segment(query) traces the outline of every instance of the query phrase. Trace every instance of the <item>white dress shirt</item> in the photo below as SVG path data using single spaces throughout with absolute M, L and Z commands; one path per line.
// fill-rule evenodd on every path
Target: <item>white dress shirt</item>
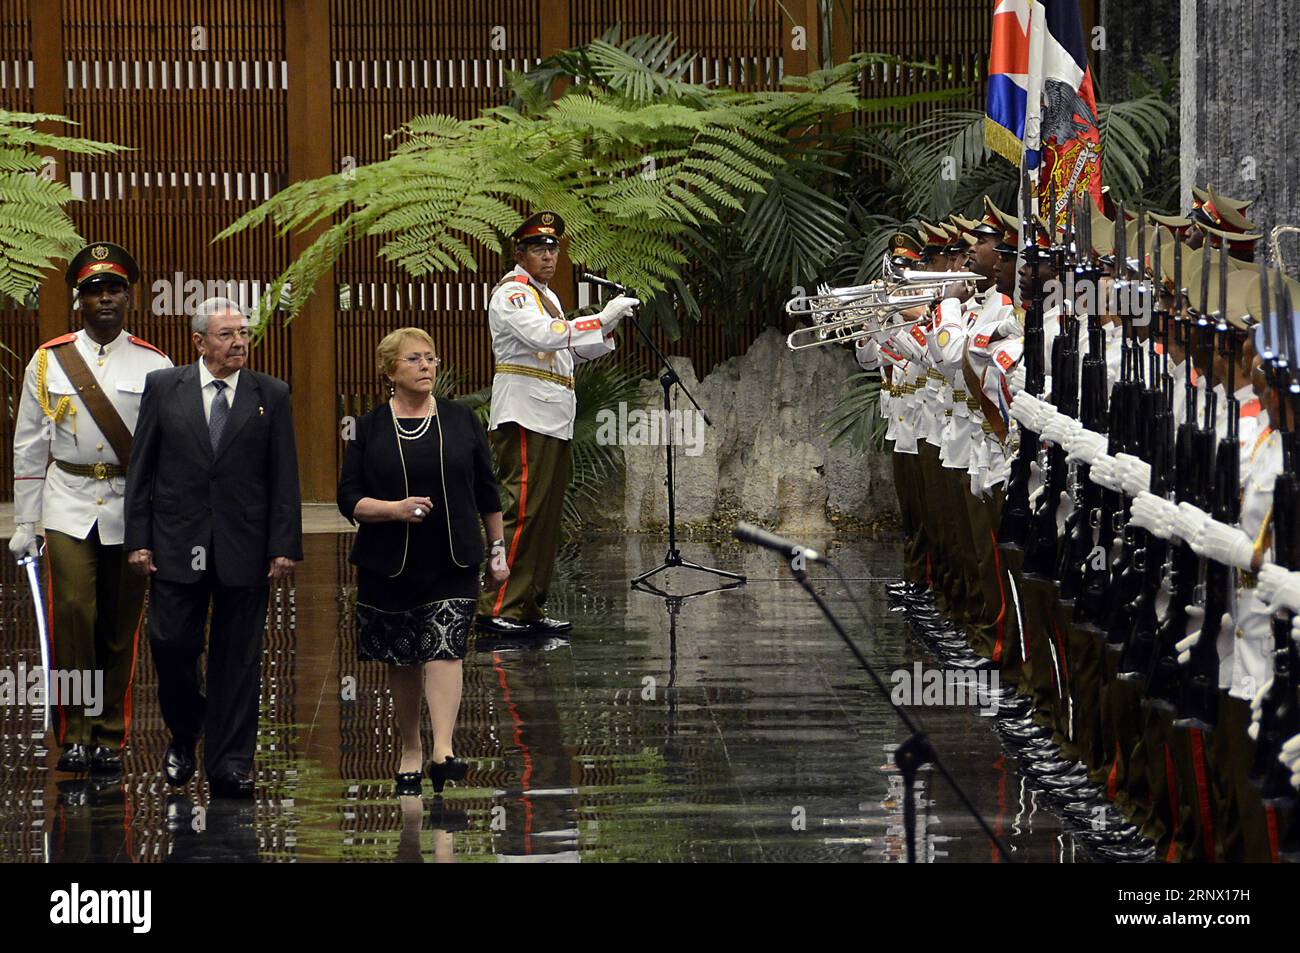
M 198 364 L 205 418 L 210 424 L 212 403 L 217 392 L 217 388 L 213 386 L 213 381 L 218 380 L 208 369 L 204 361 L 200 357 Z M 240 371 L 235 371 L 223 379 L 227 386 L 225 392 L 226 399 L 229 406 L 233 407 L 234 398 Z

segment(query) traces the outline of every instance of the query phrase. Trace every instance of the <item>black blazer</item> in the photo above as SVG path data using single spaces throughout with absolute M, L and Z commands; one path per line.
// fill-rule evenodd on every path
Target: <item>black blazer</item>
M 289 386 L 279 379 L 243 368 L 221 444 L 214 456 L 204 411 L 197 363 L 152 371 L 146 378 L 127 476 L 125 504 L 125 544 L 127 551 L 151 548 L 159 579 L 183 583 L 198 582 L 203 570 L 195 567 L 195 546 L 206 548 L 206 564 L 226 586 L 266 586 L 270 558 L 278 556 L 302 560 L 301 502 Z
M 483 561 L 484 545 L 478 516 L 501 511 L 501 502 L 485 431 L 472 410 L 454 401 L 438 399 L 436 405 L 444 442 L 443 460 L 454 557 L 464 565 L 476 565 Z M 346 446 L 337 494 L 338 507 L 343 516 L 355 524 L 354 513 L 357 502 L 366 497 L 384 501 L 403 500 L 407 495 L 389 403 L 383 402 L 357 420 L 355 435 Z M 369 570 L 394 577 L 402 568 L 402 556 L 407 550 L 408 524 L 400 521 L 361 522 L 349 561 Z M 447 532 L 443 527 L 440 543 Z

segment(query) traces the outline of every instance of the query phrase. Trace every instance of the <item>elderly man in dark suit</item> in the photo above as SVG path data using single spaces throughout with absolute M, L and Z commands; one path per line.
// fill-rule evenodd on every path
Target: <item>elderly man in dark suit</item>
M 256 742 L 262 644 L 271 581 L 285 579 L 302 555 L 300 494 L 289 387 L 283 381 L 245 368 L 250 342 L 249 320 L 236 303 L 218 297 L 201 303 L 192 321 L 192 337 L 201 358 L 195 363 L 147 375 L 126 491 L 126 546 L 133 569 L 152 578 L 149 637 L 158 676 L 161 711 L 172 736 L 163 764 L 167 782 L 182 786 L 194 775 L 196 741 L 204 736 L 204 766 L 215 797 L 252 797 L 252 761 Z M 205 699 L 198 670 L 209 606 L 212 610 Z

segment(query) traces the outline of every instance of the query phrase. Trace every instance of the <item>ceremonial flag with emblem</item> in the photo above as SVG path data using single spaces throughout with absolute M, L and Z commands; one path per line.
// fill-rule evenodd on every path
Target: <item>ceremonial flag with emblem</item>
M 988 146 L 1014 163 L 1038 172 L 1039 198 L 1046 198 L 1049 182 L 1055 180 L 1059 217 L 1070 197 L 1084 191 L 1091 193 L 1097 205 L 1101 205 L 1101 157 L 1095 98 L 1078 0 L 995 0 L 988 80 L 985 129 Z

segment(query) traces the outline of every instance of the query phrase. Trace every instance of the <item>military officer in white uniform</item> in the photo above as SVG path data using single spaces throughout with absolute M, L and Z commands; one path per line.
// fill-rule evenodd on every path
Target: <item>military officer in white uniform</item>
M 123 546 L 125 474 L 146 374 L 173 364 L 158 348 L 122 330 L 139 270 L 130 254 L 115 244 L 100 242 L 87 246 L 72 259 L 65 278 L 77 293 L 83 329 L 46 341 L 27 365 L 14 436 L 15 532 L 9 547 L 16 556 L 39 553 L 38 533 L 44 530 L 53 668 L 59 671 L 103 672 L 101 710 L 92 715 L 84 693 L 76 706 L 60 703 L 55 725 L 63 751 L 56 767 L 62 771 L 112 774 L 121 770 L 121 750 L 131 719 L 130 692 L 147 580 L 129 571 Z
M 555 274 L 564 222 L 555 212 L 541 211 L 528 218 L 513 235 L 516 265 L 495 288 L 489 301 L 489 319 L 496 365 L 493 382 L 489 434 L 502 494 L 504 539 L 489 541 L 493 556 L 504 549 L 511 580 L 497 592 L 485 593 L 479 603 L 478 628 L 498 634 L 550 635 L 571 630 L 571 623 L 546 617 L 543 612 L 557 551 L 576 407 L 573 379 L 575 365 L 613 352 L 615 326 L 640 302 L 624 295 L 610 301 L 599 314 L 584 318 L 565 319 L 559 298 L 548 285 Z

